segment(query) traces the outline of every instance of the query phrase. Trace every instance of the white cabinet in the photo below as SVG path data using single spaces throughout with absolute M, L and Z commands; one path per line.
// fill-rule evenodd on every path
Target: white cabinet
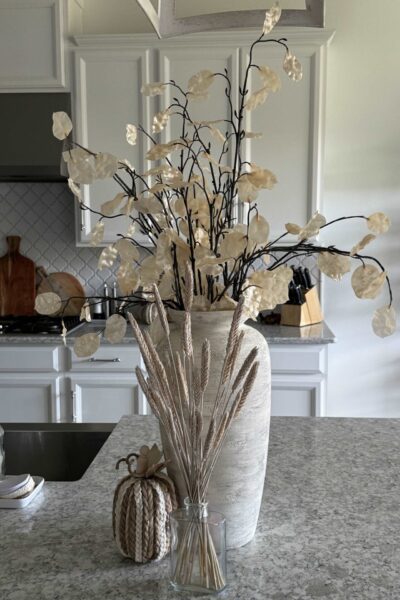
M 60 421 L 61 413 L 61 378 L 45 374 L 31 375 L 25 375 L 19 374 L 14 376 L 6 375 L 0 375 L 0 422 L 56 422 Z
M 116 377 L 110 373 L 104 373 L 100 376 L 90 375 L 78 375 L 70 378 L 70 393 L 71 403 L 70 410 L 71 420 L 75 422 L 117 422 L 124 415 L 140 414 L 138 387 L 134 374 Z
M 174 80 L 185 89 L 191 75 L 205 68 L 221 73 L 226 69 L 232 81 L 232 89 L 236 91 L 238 82 L 243 80 L 249 45 L 255 40 L 253 32 L 223 32 L 191 35 L 161 41 L 147 35 L 123 36 L 77 36 L 75 54 L 75 114 L 77 141 L 96 151 L 110 151 L 122 159 L 126 158 L 142 173 L 147 167 L 144 158 L 149 143 L 139 134 L 137 146 L 128 146 L 125 140 L 125 127 L 127 123 L 141 124 L 150 132 L 151 119 L 157 111 L 165 108 L 177 92 L 168 86 L 163 97 L 150 99 L 139 94 L 143 82 Z M 271 225 L 271 237 L 281 233 L 289 214 L 292 221 L 304 224 L 319 206 L 323 155 L 326 49 L 333 32 L 322 30 L 297 30 L 292 27 L 290 31 L 276 30 L 276 36 L 287 35 L 292 49 L 303 63 L 304 75 L 301 83 L 295 84 L 286 77 L 281 67 L 285 50 L 266 43 L 256 53 L 256 60 L 275 68 L 281 77 L 283 89 L 269 98 L 264 106 L 246 114 L 245 128 L 250 131 L 264 133 L 264 138 L 247 140 L 243 158 L 273 170 L 280 184 L 272 191 L 264 190 L 260 196 L 259 209 L 268 219 Z M 226 119 L 229 115 L 228 102 L 224 94 L 224 79 L 217 77 L 208 100 L 189 105 L 194 120 Z M 120 189 L 113 181 L 101 181 L 84 188 L 84 203 L 97 211 L 101 203 L 114 197 Z M 76 237 L 78 245 L 88 245 L 90 231 L 99 216 L 77 209 Z M 117 233 L 125 233 L 127 218 L 123 217 L 106 221 L 104 245 L 115 240 Z M 182 133 L 169 124 L 160 139 L 179 137 Z M 256 90 L 261 86 L 254 73 L 250 89 Z M 239 219 L 245 219 L 244 209 L 241 205 Z M 238 99 L 234 97 L 233 104 L 235 109 Z
M 135 373 L 135 366 L 143 367 L 137 343 L 120 345 L 103 344 L 93 358 L 78 358 L 70 347 L 54 347 L 46 344 L 38 345 L 28 344 L 0 345 L 0 422 L 56 422 L 63 421 L 86 422 L 117 422 L 124 414 L 148 414 L 149 410 L 146 400 L 138 385 Z M 300 344 L 270 344 L 272 375 L 272 416 L 324 416 L 326 412 L 327 344 Z
M 66 86 L 64 44 L 64 28 L 66 24 L 66 10 L 67 2 L 63 0 L 0 0 L 0 92 L 55 91 L 60 90 Z
M 325 416 L 326 409 L 327 349 L 327 345 L 307 344 L 302 345 L 296 344 L 276 344 L 270 344 L 272 379 L 272 404 L 271 415 L 276 416 Z
M 75 79 L 76 87 L 75 106 L 76 136 L 84 146 L 96 151 L 110 152 L 122 160 L 126 159 L 142 174 L 146 168 L 144 156 L 148 148 L 148 142 L 139 135 L 137 146 L 131 146 L 126 142 L 125 131 L 127 123 L 142 124 L 149 130 L 148 120 L 150 116 L 149 99 L 140 94 L 141 85 L 150 80 L 149 63 L 149 51 L 145 49 L 108 49 L 92 50 L 80 49 L 75 56 Z M 84 186 L 83 193 L 84 204 L 95 210 L 99 210 L 102 203 L 113 198 L 121 190 L 112 179 L 93 182 L 93 184 Z M 90 231 L 99 218 L 88 211 L 81 211 L 77 206 L 77 245 L 88 245 L 90 238 Z M 125 233 L 129 224 L 128 218 L 124 216 L 105 221 L 104 244 L 115 240 L 117 233 Z

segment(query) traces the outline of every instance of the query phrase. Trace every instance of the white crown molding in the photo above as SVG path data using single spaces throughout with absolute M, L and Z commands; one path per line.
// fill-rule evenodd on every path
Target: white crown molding
M 74 47 L 96 48 L 119 47 L 129 48 L 146 47 L 155 47 L 159 48 L 168 47 L 184 47 L 190 44 L 190 46 L 202 47 L 211 43 L 216 46 L 239 46 L 253 42 L 256 29 L 248 29 L 241 31 L 233 31 L 211 32 L 190 34 L 168 39 L 160 39 L 154 34 L 89 34 L 77 35 L 70 38 L 70 44 Z M 283 37 L 287 38 L 292 46 L 310 46 L 315 47 L 330 43 L 335 34 L 334 30 L 315 28 L 276 27 L 270 39 Z

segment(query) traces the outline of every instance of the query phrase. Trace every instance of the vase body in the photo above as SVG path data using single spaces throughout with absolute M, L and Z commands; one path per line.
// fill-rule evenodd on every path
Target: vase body
M 271 404 L 271 375 L 269 349 L 266 340 L 260 333 L 244 323 L 241 327 L 245 333 L 240 354 L 236 364 L 238 370 L 249 352 L 256 345 L 259 350 L 258 358 L 260 365 L 254 385 L 239 416 L 234 420 L 228 432 L 220 455 L 212 475 L 207 495 L 209 505 L 215 510 L 225 515 L 227 523 L 227 549 L 239 547 L 249 542 L 254 537 L 261 503 L 266 470 Z M 192 312 L 192 336 L 195 361 L 200 364 L 201 347 L 204 339 L 208 339 L 211 346 L 211 361 L 209 382 L 204 397 L 204 422 L 207 429 L 216 395 L 233 314 L 232 310 L 213 312 Z M 187 494 L 179 469 L 161 428 L 161 434 L 165 456 L 169 460 L 168 473 L 175 483 L 181 507 Z M 183 312 L 171 311 L 171 341 L 173 350 L 181 351 L 181 326 L 183 319 Z M 161 341 L 159 348 L 161 355 L 167 350 Z
M 176 591 L 207 594 L 220 593 L 226 586 L 226 518 L 221 514 L 209 509 L 207 503 L 191 504 L 187 497 L 184 503 L 184 507 L 171 513 L 170 517 L 171 539 L 170 563 L 171 567 L 171 582 Z

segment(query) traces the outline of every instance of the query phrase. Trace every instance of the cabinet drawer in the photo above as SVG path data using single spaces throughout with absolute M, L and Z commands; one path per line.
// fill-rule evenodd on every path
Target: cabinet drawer
M 77 357 L 72 348 L 70 351 L 70 370 L 74 372 L 84 372 L 88 373 L 99 372 L 134 372 L 135 367 L 139 365 L 141 360 L 139 348 L 133 344 L 121 346 L 105 345 L 101 346 L 94 356 L 87 358 L 81 358 Z
M 325 373 L 326 367 L 325 346 L 313 346 L 309 347 L 305 345 L 297 345 L 295 346 L 283 345 L 281 346 L 270 346 L 271 363 L 272 373 Z
M 27 345 L 22 346 L 16 345 L 8 346 L 0 345 L 0 372 L 57 372 L 61 370 L 61 356 L 62 348 L 58 347 L 52 347 L 40 345 Z

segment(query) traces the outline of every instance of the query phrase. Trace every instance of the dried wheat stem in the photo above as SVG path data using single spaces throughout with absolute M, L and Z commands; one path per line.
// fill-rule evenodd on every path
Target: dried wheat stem
M 194 288 L 193 273 L 189 262 L 187 262 L 185 268 L 185 277 L 184 300 L 185 312 L 190 312 L 192 308 L 193 300 Z
M 210 347 L 210 342 L 206 339 L 203 343 L 202 347 L 201 356 L 201 391 L 204 392 L 207 387 L 209 381 L 210 369 L 211 354 Z
M 170 335 L 170 331 L 167 314 L 163 303 L 158 289 L 154 283 L 153 287 L 153 291 L 155 298 L 158 313 L 162 327 L 167 337 Z
M 232 386 L 232 391 L 235 391 L 237 387 L 238 387 L 254 361 L 258 354 L 258 348 L 254 347 L 249 353 L 246 358 L 238 372 Z

